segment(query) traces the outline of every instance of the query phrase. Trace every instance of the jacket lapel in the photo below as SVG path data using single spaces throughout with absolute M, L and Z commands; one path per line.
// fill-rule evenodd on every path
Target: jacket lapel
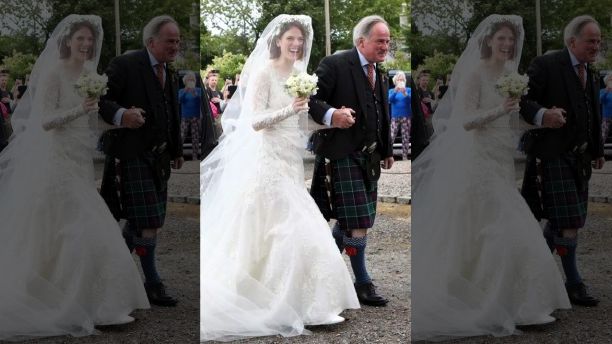
M 352 74 L 354 90 L 357 95 L 358 100 L 360 108 L 363 109 L 363 115 L 365 119 L 367 117 L 366 106 L 366 101 L 364 98 L 364 83 L 367 82 L 363 69 L 360 62 L 358 53 L 356 48 L 353 48 L 350 55 L 349 63 L 351 66 L 351 74 Z
M 569 96 L 569 101 L 571 105 L 573 114 L 579 114 L 578 105 L 576 102 L 578 98 L 573 95 L 579 95 L 583 93 L 583 91 L 580 87 L 580 82 L 578 77 L 571 62 L 569 51 L 565 48 L 559 58 L 559 62 L 562 66 L 563 79 L 565 82 L 565 86 Z
M 145 89 L 147 94 L 151 99 L 155 92 L 154 88 L 159 82 L 153 71 L 149 58 L 147 50 L 143 48 L 141 55 L 139 69 L 140 67 L 140 72 L 143 77 L 145 85 Z

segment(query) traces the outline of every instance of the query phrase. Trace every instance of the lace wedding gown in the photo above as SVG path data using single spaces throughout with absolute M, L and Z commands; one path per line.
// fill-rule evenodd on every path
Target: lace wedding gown
M 88 122 L 97 117 L 96 113 L 84 114 L 81 105 L 83 99 L 75 94 L 74 85 L 76 79 L 69 77 L 59 65 L 47 79 L 35 85 L 40 96 L 32 108 L 43 112 L 39 122 L 47 123 L 54 120 L 55 128 L 44 132 L 40 123 L 35 123 L 14 139 L 0 158 L 3 169 L 0 178 L 0 217 L 2 221 L 0 237 L 0 339 L 12 340 L 30 337 L 62 335 L 68 334 L 78 336 L 93 334 L 95 325 L 119 324 L 134 320 L 128 315 L 136 308 L 150 308 L 138 271 L 122 237 L 119 227 L 96 190 L 92 154 L 93 135 Z
M 261 130 L 256 132 L 251 128 L 243 128 L 224 140 L 212 155 L 223 154 L 233 157 L 223 171 L 221 179 L 209 178 L 206 161 L 202 164 L 203 187 L 207 187 L 202 198 L 201 226 L 203 235 L 201 281 L 201 340 L 229 340 L 255 336 L 274 335 L 292 336 L 307 333 L 303 326 L 336 322 L 343 309 L 360 308 L 346 265 L 332 237 L 330 229 L 315 203 L 305 188 L 302 155 L 306 143 L 298 128 L 300 117 L 294 113 L 290 105 L 292 100 L 284 89 L 286 77 L 279 76 L 269 65 L 249 87 L 257 87 L 252 98 L 253 114 L 246 124 Z M 244 142 L 237 157 L 228 151 L 233 138 Z
M 556 309 L 570 307 L 562 279 L 553 257 L 545 242 L 539 225 L 517 189 L 513 156 L 516 145 L 512 131 L 518 118 L 518 113 L 506 114 L 501 105 L 504 99 L 495 91 L 496 76 L 481 66 L 469 75 L 457 92 L 459 109 L 453 109 L 453 115 L 465 113 L 463 124 L 451 118 L 447 131 L 435 137 L 423 155 L 414 163 L 412 227 L 413 241 L 412 340 L 435 339 L 492 334 L 498 336 L 516 334 L 515 325 L 538 324 L 553 321 L 549 314 Z M 486 118 L 481 128 L 469 131 L 464 130 L 463 126 L 466 122 Z

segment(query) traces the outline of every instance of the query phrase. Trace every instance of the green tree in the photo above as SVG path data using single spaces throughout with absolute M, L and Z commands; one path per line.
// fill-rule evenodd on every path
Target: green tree
M 242 54 L 235 54 L 230 52 L 224 51 L 223 55 L 215 57 L 212 62 L 213 63 L 206 68 L 209 69 L 215 69 L 219 70 L 220 78 L 222 80 L 229 79 L 233 79 L 236 74 L 240 73 L 244 64 L 246 60 L 246 56 Z
M 30 73 L 34 64 L 36 60 L 37 56 L 32 54 L 26 53 L 25 54 L 14 50 L 11 56 L 4 57 L 2 61 L 2 66 L 10 71 L 12 79 L 19 78 L 23 78 Z
M 412 5 L 413 17 L 418 19 L 413 25 L 413 31 L 408 35 L 413 54 L 413 65 L 417 66 L 423 63 L 425 57 L 433 55 L 434 51 L 457 54 L 462 52 L 471 34 L 479 23 L 490 14 L 515 14 L 522 17 L 525 34 L 521 62 L 519 69 L 524 71 L 532 59 L 537 55 L 536 36 L 535 2 L 531 0 L 509 0 L 503 1 L 473 0 L 453 1 L 449 0 L 435 1 L 413 0 Z M 573 17 L 584 14 L 591 15 L 600 22 L 603 37 L 610 37 L 612 30 L 609 24 L 610 9 L 609 1 L 587 0 L 542 0 L 541 12 L 542 26 L 542 51 L 561 49 L 564 45 L 562 37 L 564 27 Z
M 352 35 L 353 28 L 362 17 L 374 14 L 381 15 L 389 23 L 392 36 L 396 38 L 401 37 L 401 31 L 399 23 L 399 16 L 402 4 L 406 0 L 330 0 L 331 44 L 331 52 L 353 48 Z M 262 10 L 262 14 L 259 20 L 258 30 L 262 31 L 273 18 L 283 13 L 309 15 L 312 19 L 314 33 L 313 44 L 309 65 L 309 70 L 314 70 L 320 61 L 325 55 L 325 30 L 324 7 L 321 2 L 314 2 L 307 0 L 293 0 L 289 2 L 281 2 L 274 0 L 259 0 Z
M 257 0 L 253 1 L 241 0 L 225 2 L 214 2 L 210 0 L 204 0 L 202 7 L 202 18 L 211 23 L 210 29 L 216 33 L 201 31 L 202 39 L 201 43 L 202 59 L 207 65 L 212 60 L 210 56 L 218 56 L 223 49 L 234 52 L 248 55 L 253 48 L 255 42 L 266 26 L 273 18 L 281 14 L 303 14 L 311 17 L 313 26 L 314 34 L 309 66 L 309 70 L 313 71 L 325 54 L 325 30 L 324 7 L 322 1 L 300 0 L 283 1 L 271 0 Z M 389 22 L 393 39 L 402 37 L 399 25 L 399 17 L 401 6 L 406 0 L 330 0 L 331 42 L 332 52 L 352 48 L 352 30 L 354 26 L 362 17 L 373 14 L 378 14 L 382 16 Z
M 437 52 L 433 55 L 425 58 L 423 63 L 420 67 L 423 69 L 426 69 L 430 71 L 433 78 L 431 79 L 441 78 L 445 78 L 447 74 L 450 74 L 459 56 L 452 54 L 448 54 Z

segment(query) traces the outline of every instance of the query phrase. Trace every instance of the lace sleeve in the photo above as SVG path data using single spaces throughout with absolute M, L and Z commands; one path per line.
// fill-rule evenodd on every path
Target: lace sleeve
M 51 130 L 62 126 L 86 114 L 81 104 L 78 105 L 70 109 L 60 109 L 60 95 L 59 78 L 56 76 L 50 76 L 43 85 L 43 87 L 38 88 L 43 91 L 41 97 L 43 115 L 44 117 L 42 126 L 44 130 Z M 53 81 L 57 81 L 54 84 Z
M 272 84 L 271 78 L 267 75 L 262 73 L 258 75 L 252 86 L 256 90 L 252 95 L 253 113 L 252 128 L 257 131 L 267 128 L 271 128 L 276 124 L 296 114 L 293 109 L 291 104 L 280 109 L 270 111 L 269 106 L 272 94 L 271 90 Z
M 462 111 L 465 113 L 466 119 L 463 123 L 465 130 L 482 129 L 489 123 L 501 117 L 507 113 L 504 109 L 502 104 L 491 109 L 479 109 L 479 105 L 481 100 L 481 94 L 480 90 L 481 84 L 480 78 L 477 74 L 473 73 L 464 85 L 458 90 L 458 99 L 460 102 Z

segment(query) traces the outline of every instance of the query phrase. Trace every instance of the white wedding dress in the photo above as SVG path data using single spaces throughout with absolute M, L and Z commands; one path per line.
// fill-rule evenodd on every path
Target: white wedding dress
M 360 308 L 348 270 L 334 241 L 329 227 L 315 203 L 305 188 L 302 156 L 306 142 L 298 127 L 300 117 L 291 110 L 291 98 L 284 89 L 286 78 L 277 74 L 273 65 L 262 65 L 247 88 L 255 90 L 248 101 L 253 110 L 252 118 L 243 122 L 230 137 L 225 138 L 209 159 L 215 160 L 219 154 L 229 157 L 223 172 L 215 171 L 211 163 L 203 162 L 201 174 L 203 189 L 201 215 L 202 240 L 201 279 L 201 340 L 230 340 L 256 336 L 275 335 L 292 336 L 306 333 L 304 325 L 330 324 L 342 320 L 337 316 L 345 309 Z M 237 140 L 245 144 L 232 144 L 231 140 Z M 237 147 L 240 151 L 232 152 L 231 146 Z M 253 131 L 251 125 L 262 130 Z
M 84 114 L 81 105 L 83 98 L 75 94 L 74 84 L 76 80 L 65 71 L 61 63 L 56 66 L 44 66 L 52 71 L 43 79 L 30 86 L 37 91 L 32 110 L 41 120 L 32 120 L 26 130 L 15 137 L 0 157 L 3 172 L 0 176 L 0 270 L 0 340 L 15 340 L 32 337 L 63 335 L 83 336 L 95 333 L 94 325 L 122 324 L 133 320 L 129 315 L 134 309 L 150 308 L 140 275 L 123 239 L 120 229 L 97 190 L 94 180 L 93 151 L 93 135 L 89 122 L 96 119 L 97 113 Z M 41 122 L 77 117 L 48 131 L 43 131 Z
M 412 340 L 438 340 L 447 338 L 486 335 L 502 336 L 517 333 L 515 325 L 547 323 L 554 320 L 549 314 L 556 309 L 570 307 L 562 278 L 552 255 L 545 242 L 539 225 L 517 189 L 513 156 L 516 148 L 516 141 L 512 131 L 518 118 L 518 113 L 505 113 L 502 107 L 503 99 L 495 90 L 495 83 L 499 76 L 489 72 L 484 65 L 478 65 L 461 80 L 457 91 L 454 114 L 444 132 L 439 134 L 413 165 L 413 192 L 412 225 L 413 244 L 412 301 Z M 479 129 L 464 131 L 462 119 L 457 113 L 466 114 L 464 120 L 501 116 Z

